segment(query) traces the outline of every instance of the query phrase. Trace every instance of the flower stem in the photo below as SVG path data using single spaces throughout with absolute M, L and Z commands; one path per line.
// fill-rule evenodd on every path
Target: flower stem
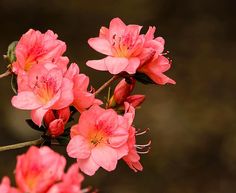
M 19 143 L 11 145 L 4 146 L 0 146 L 0 152 L 10 150 L 17 149 L 25 147 L 34 145 L 38 145 L 43 144 L 41 143 L 45 140 L 42 138 L 39 139 L 26 142 Z
M 106 82 L 100 87 L 96 90 L 94 94 L 97 95 L 103 90 L 116 80 L 121 76 L 115 75 L 113 77 Z
M 8 69 L 7 71 L 1 74 L 0 75 L 0 79 L 7 76 L 11 74 L 11 73 Z

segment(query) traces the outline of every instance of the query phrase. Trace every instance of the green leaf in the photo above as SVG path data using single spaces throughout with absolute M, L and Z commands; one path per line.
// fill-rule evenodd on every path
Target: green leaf
M 59 142 L 59 144 L 63 145 L 67 145 L 68 144 L 70 139 L 69 138 L 69 137 L 60 136 L 55 139 Z
M 40 127 L 34 123 L 31 119 L 27 119 L 25 120 L 28 125 L 33 129 L 39 131 L 45 132 L 46 130 L 47 129 L 42 126 Z
M 12 62 L 16 61 L 15 50 L 16 46 L 18 42 L 19 41 L 13 41 L 8 47 L 7 55 L 7 59 L 8 59 L 10 63 L 14 63 Z
M 13 74 L 12 73 L 11 82 L 11 87 L 14 93 L 17 94 L 18 87 L 17 84 L 17 76 Z
M 140 82 L 144 84 L 155 84 L 155 82 L 149 78 L 146 74 L 137 72 L 134 76 L 135 79 Z

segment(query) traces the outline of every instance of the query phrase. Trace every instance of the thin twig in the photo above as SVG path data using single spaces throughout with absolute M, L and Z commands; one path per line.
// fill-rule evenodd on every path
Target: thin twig
M 26 142 L 19 143 L 5 146 L 0 146 L 0 152 L 3 151 L 11 150 L 16 149 L 22 148 L 25 147 L 34 145 L 38 145 L 43 144 L 41 143 L 45 140 L 42 138 L 39 139 Z
M 11 74 L 11 73 L 8 69 L 7 71 L 1 74 L 0 75 L 0 79 L 7 76 Z
M 121 76 L 115 75 L 113 77 L 106 82 L 99 88 L 96 90 L 94 94 L 97 95 L 103 90 L 107 87 L 113 82 L 119 78 Z

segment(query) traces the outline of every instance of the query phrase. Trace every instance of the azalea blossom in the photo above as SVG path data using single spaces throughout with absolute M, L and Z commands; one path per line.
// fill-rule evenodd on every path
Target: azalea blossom
M 84 74 L 81 74 L 78 66 L 76 63 L 72 63 L 68 69 L 65 74 L 65 77 L 69 79 L 74 83 L 73 90 L 74 99 L 72 105 L 80 112 L 84 111 L 85 110 L 94 104 L 101 104 L 101 101 L 96 99 L 94 94 L 88 91 L 89 81 L 89 77 Z
M 109 28 L 103 27 L 100 30 L 99 37 L 89 39 L 88 42 L 91 47 L 97 51 L 103 54 L 107 55 L 107 57 L 103 59 L 99 60 L 91 60 L 86 63 L 88 66 L 97 70 L 108 71 L 112 74 L 118 74 L 123 71 L 124 71 L 130 74 L 135 74 L 136 71 L 140 64 L 140 60 L 139 55 L 141 54 L 145 40 L 144 35 L 140 35 L 140 31 L 143 26 L 135 25 L 126 25 L 118 18 L 113 18 L 110 23 Z
M 16 183 L 18 187 L 22 192 L 39 193 L 45 193 L 51 186 L 62 178 L 64 169 L 66 162 L 65 158 L 52 150 L 46 146 L 39 148 L 32 146 L 26 153 L 17 157 L 17 163 L 15 173 Z
M 84 179 L 83 175 L 80 172 L 79 174 L 78 168 L 79 170 L 78 164 L 74 164 L 72 165 L 71 165 L 66 174 L 63 175 L 62 180 L 61 182 L 57 183 L 51 187 L 47 193 L 82 193 L 81 186 L 81 184 Z
M 165 57 L 161 55 L 158 55 L 150 61 L 142 65 L 138 70 L 138 71 L 143 73 L 150 77 L 156 84 L 160 84 L 163 85 L 167 83 L 173 84 L 177 83 L 176 82 L 167 76 L 162 73 L 165 72 L 169 69 L 171 65 L 169 60 Z
M 130 124 L 131 115 L 128 114 L 124 117 L 117 114 L 114 110 L 110 109 L 106 110 L 102 108 L 97 105 L 93 105 L 89 110 L 83 112 L 80 117 L 78 124 L 73 126 L 71 129 L 71 139 L 67 147 L 67 152 L 70 157 L 76 158 L 78 163 L 81 170 L 88 175 L 92 175 L 101 167 L 108 171 L 111 171 L 115 169 L 117 164 L 117 160 L 128 154 L 128 148 L 127 144 L 128 136 L 128 131 Z
M 23 74 L 28 72 L 33 66 L 38 65 L 44 65 L 48 63 L 51 65 L 53 65 L 65 70 L 69 60 L 68 59 L 67 57 L 62 56 L 66 49 L 66 44 L 62 41 L 57 39 L 58 36 L 53 31 L 49 30 L 45 33 L 41 33 L 40 31 L 31 29 L 22 36 L 16 46 L 15 51 L 16 60 L 12 65 L 12 71 L 17 74 Z
M 99 37 L 89 39 L 88 42 L 91 47 L 97 51 L 103 54 L 107 55 L 107 57 L 99 60 L 90 60 L 86 63 L 88 66 L 97 70 L 108 71 L 112 74 L 118 74 L 122 72 L 126 72 L 132 75 L 137 72 L 146 74 L 150 79 L 157 84 L 164 84 L 168 83 L 175 84 L 175 81 L 162 74 L 169 69 L 171 65 L 169 60 L 163 56 L 163 54 L 165 40 L 161 37 L 154 38 L 155 27 L 150 27 L 146 34 L 139 34 L 142 26 L 136 25 L 126 25 L 119 18 L 115 18 L 111 20 L 109 28 L 103 27 L 100 30 Z
M 47 69 L 43 66 L 39 66 L 32 68 L 33 70 L 29 73 L 28 78 L 28 82 L 22 83 L 24 90 L 17 93 L 17 95 L 12 98 L 12 105 L 17 108 L 27 110 L 31 110 L 31 117 L 34 122 L 39 126 L 41 125 L 43 118 L 45 114 L 48 110 L 53 109 L 58 110 L 67 107 L 72 103 L 74 98 L 73 95 L 73 83 L 70 79 L 63 77 L 63 73 L 61 69 L 57 68 L 54 68 L 50 70 Z

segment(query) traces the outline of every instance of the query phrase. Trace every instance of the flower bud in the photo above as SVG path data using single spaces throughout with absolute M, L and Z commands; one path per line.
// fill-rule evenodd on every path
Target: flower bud
M 70 111 L 69 107 L 68 107 L 61 109 L 57 111 L 58 115 L 58 118 L 62 119 L 64 124 L 66 124 L 68 122 L 70 115 Z
M 134 95 L 127 97 L 127 100 L 126 101 L 135 108 L 140 106 L 144 101 L 145 99 L 145 95 Z
M 122 104 L 127 98 L 131 93 L 133 91 L 135 83 L 135 80 L 133 79 L 132 78 L 130 83 L 127 83 L 125 79 L 122 79 L 116 87 L 114 91 L 114 98 L 117 104 Z
M 56 119 L 55 114 L 54 116 L 53 110 L 49 110 L 49 112 L 48 110 L 44 117 L 44 122 L 47 127 L 48 127 L 51 122 Z
M 62 119 L 56 119 L 50 123 L 48 129 L 49 133 L 54 137 L 56 137 L 60 135 L 64 132 L 64 124 Z

